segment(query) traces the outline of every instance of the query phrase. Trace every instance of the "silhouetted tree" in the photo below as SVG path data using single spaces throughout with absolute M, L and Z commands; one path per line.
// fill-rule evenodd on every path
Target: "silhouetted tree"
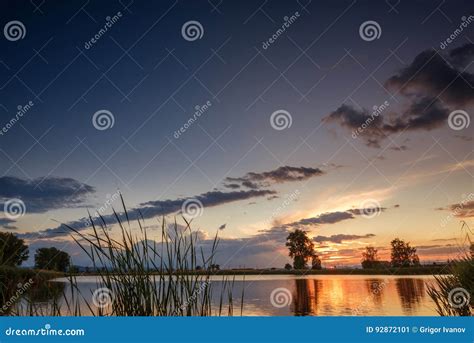
M 395 267 L 406 267 L 410 266 L 419 265 L 419 258 L 416 252 L 416 248 L 411 247 L 409 244 L 397 238 L 391 241 L 391 265 Z
M 289 256 L 293 258 L 293 265 L 294 269 L 302 269 L 306 267 L 306 262 L 315 255 L 314 250 L 314 244 L 304 231 L 297 229 L 288 235 L 286 245 L 289 250 Z
M 315 254 L 312 256 L 311 269 L 315 270 L 319 270 L 323 267 L 321 265 L 321 261 L 319 257 Z
M 370 268 L 374 268 L 378 266 L 378 258 L 377 254 L 378 250 L 373 247 L 371 247 L 367 246 L 365 252 L 362 253 L 362 255 L 363 259 L 361 263 L 363 268 L 365 269 Z
M 43 248 L 37 249 L 35 256 L 35 268 L 40 269 L 52 270 L 65 272 L 70 264 L 70 258 L 69 254 L 54 247 L 49 248 Z
M 220 269 L 220 265 L 218 264 L 211 264 L 209 268 L 211 271 L 219 271 Z
M 21 265 L 23 261 L 27 260 L 29 255 L 28 246 L 25 244 L 23 239 L 20 239 L 11 233 L 0 232 L 0 266 L 17 266 Z
M 287 263 L 286 263 L 284 267 L 284 269 L 289 270 L 293 269 L 292 268 L 291 264 Z

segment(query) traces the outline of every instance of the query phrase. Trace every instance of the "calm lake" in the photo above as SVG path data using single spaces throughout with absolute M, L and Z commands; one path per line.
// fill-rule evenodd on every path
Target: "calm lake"
M 394 276 L 382 275 L 378 276 L 356 275 L 311 275 L 305 276 L 283 275 L 251 275 L 245 277 L 245 282 L 241 276 L 236 276 L 234 290 L 236 314 L 240 314 L 240 296 L 244 286 L 244 306 L 243 315 L 248 316 L 349 316 L 354 315 L 377 316 L 426 316 L 437 315 L 434 304 L 427 294 L 427 284 L 433 281 L 433 276 Z M 92 276 L 84 276 L 78 278 L 79 289 L 84 297 L 92 304 L 92 292 L 97 289 L 97 278 Z M 220 287 L 222 276 L 217 276 L 212 279 L 212 287 Z M 64 285 L 66 294 L 70 293 L 69 285 L 60 278 L 54 281 Z M 83 314 L 89 312 L 85 303 L 81 306 Z

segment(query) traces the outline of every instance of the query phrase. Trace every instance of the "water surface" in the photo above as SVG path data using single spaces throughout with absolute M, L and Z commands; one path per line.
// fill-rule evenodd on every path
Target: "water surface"
M 355 315 L 374 316 L 424 316 L 437 315 L 434 304 L 426 292 L 428 283 L 433 281 L 433 276 L 396 276 L 382 275 L 378 276 L 356 275 L 309 275 L 305 276 L 285 275 L 249 275 L 243 280 L 243 276 L 236 276 L 234 291 L 235 305 L 240 310 L 240 297 L 244 287 L 244 307 L 243 314 L 247 316 L 347 316 Z M 77 278 L 79 288 L 83 296 L 91 303 L 93 291 L 98 287 L 96 276 L 83 276 Z M 213 276 L 212 281 L 213 287 L 217 289 L 222 286 L 222 276 Z M 89 312 L 84 300 L 81 306 L 85 313 Z M 69 284 L 65 283 L 66 294 L 70 293 Z M 57 279 L 56 282 L 65 282 L 65 279 Z

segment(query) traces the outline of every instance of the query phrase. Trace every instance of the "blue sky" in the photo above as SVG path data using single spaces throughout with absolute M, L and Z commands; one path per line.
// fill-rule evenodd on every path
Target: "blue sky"
M 289 229 L 306 228 L 321 246 L 324 263 L 355 263 L 360 257 L 359 249 L 369 244 L 382 247 L 397 235 L 425 248 L 425 259 L 441 259 L 452 253 L 462 220 L 472 221 L 473 125 L 457 130 L 450 128 L 448 115 L 457 110 L 470 120 L 474 104 L 473 75 L 473 25 L 468 19 L 474 8 L 469 1 L 431 2 L 340 1 L 336 2 L 296 1 L 195 1 L 125 2 L 113 1 L 33 4 L 28 1 L 4 1 L 1 6 L 2 26 L 14 20 L 22 22 L 26 36 L 19 40 L 0 39 L 0 124 L 3 128 L 16 114 L 16 109 L 32 102 L 31 108 L 0 137 L 0 204 L 16 198 L 25 202 L 25 214 L 13 220 L 6 213 L 0 220 L 4 230 L 18 234 L 35 246 L 52 244 L 69 249 L 79 263 L 86 263 L 70 245 L 67 236 L 57 234 L 58 222 L 78 223 L 89 211 L 97 211 L 120 189 L 129 207 L 146 209 L 151 226 L 155 215 L 176 215 L 185 199 L 199 199 L 204 207 L 203 214 L 194 220 L 195 228 L 210 236 L 225 223 L 221 235 L 236 249 L 244 245 L 258 252 L 234 258 L 229 265 L 280 266 L 288 261 L 282 242 Z M 113 116 L 114 126 L 100 131 L 93 124 L 94 113 L 105 110 Z M 278 131 L 271 124 L 271 114 L 283 110 L 291 117 L 291 126 Z M 358 29 L 367 21 L 375 21 L 379 27 L 379 39 L 364 40 Z M 202 26 L 201 37 L 193 41 L 183 37 L 182 26 L 194 20 Z M 375 218 L 364 218 L 356 211 L 366 202 L 380 208 Z M 382 107 L 378 116 L 355 139 L 353 133 L 372 113 L 374 106 Z M 195 116 L 196 106 L 210 105 L 177 139 L 173 134 Z M 445 48 L 440 47 L 464 22 L 469 22 Z M 120 202 L 112 201 L 103 214 L 111 214 L 111 205 L 120 209 Z M 450 215 L 457 204 L 462 204 L 463 213 Z M 115 22 L 100 34 L 110 16 Z M 99 38 L 87 49 L 86 45 L 96 34 Z M 277 37 L 267 48 L 263 46 L 271 37 Z M 262 235 L 271 242 L 262 248 Z M 282 33 L 278 33 L 286 21 L 291 21 Z M 297 198 L 285 204 L 297 192 Z

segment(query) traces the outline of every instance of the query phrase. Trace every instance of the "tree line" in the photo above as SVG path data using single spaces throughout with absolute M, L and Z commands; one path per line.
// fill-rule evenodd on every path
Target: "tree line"
M 378 249 L 368 246 L 362 254 L 362 259 L 361 266 L 365 269 L 388 267 L 402 267 L 419 266 L 420 264 L 418 255 L 416 253 L 416 248 L 410 246 L 410 244 L 396 237 L 391 243 L 391 261 L 380 261 L 378 255 Z M 289 255 L 293 260 L 293 265 L 286 264 L 284 269 L 304 269 L 308 268 L 307 262 L 311 261 L 311 269 L 321 269 L 321 261 L 319 257 L 316 253 L 314 244 L 305 231 L 298 229 L 289 234 L 286 240 L 286 246 L 289 251 Z
M 21 239 L 11 233 L 0 232 L 0 266 L 15 267 L 21 266 L 21 264 L 29 258 L 29 250 L 23 239 Z M 71 266 L 69 254 L 54 247 L 42 248 L 37 249 L 34 257 L 36 269 L 53 270 L 53 271 L 66 272 Z

